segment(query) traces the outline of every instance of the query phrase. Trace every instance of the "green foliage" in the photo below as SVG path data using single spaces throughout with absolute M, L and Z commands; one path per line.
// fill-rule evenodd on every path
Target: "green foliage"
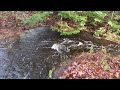
M 62 17 L 68 18 L 72 19 L 77 22 L 78 20 L 78 22 L 82 21 L 86 21 L 87 19 L 87 17 L 86 16 L 82 16 L 78 15 L 79 14 L 75 11 L 61 11 L 57 14 L 60 15 Z
M 99 29 L 94 32 L 94 33 L 96 36 L 100 36 L 101 35 L 102 36 L 106 31 L 104 27 L 100 27 Z
M 60 32 L 61 35 L 70 35 L 80 33 L 80 30 L 85 30 L 90 25 L 96 26 L 98 28 L 94 31 L 94 35 L 99 36 L 101 36 L 108 32 L 114 33 L 112 32 L 116 33 L 114 34 L 120 35 L 120 24 L 119 26 L 120 20 L 120 12 L 116 11 L 55 11 L 59 14 L 56 15 L 61 18 L 55 25 L 51 25 L 51 29 Z M 41 22 L 45 21 L 48 16 L 53 14 L 53 12 L 51 11 L 38 11 L 37 13 L 32 16 L 27 18 L 23 20 L 22 19 L 22 23 L 31 25 L 37 22 Z M 102 24 L 103 24 L 110 26 L 110 30 L 106 29 L 106 27 L 102 26 L 98 26 Z M 68 23 L 68 21 L 72 22 L 73 23 Z
M 118 29 L 115 31 L 115 35 L 116 34 L 120 35 L 120 29 Z
M 39 11 L 41 12 L 38 12 L 32 16 L 27 18 L 23 20 L 22 19 L 22 23 L 27 24 L 33 24 L 37 22 L 46 20 L 45 16 L 46 17 L 50 15 L 51 14 L 53 13 L 51 12 L 45 11 L 43 12 Z
M 106 70 L 110 70 L 110 66 L 108 64 L 106 59 L 107 57 L 107 52 L 105 47 L 102 47 L 102 51 L 104 56 L 103 57 L 101 61 L 102 67 Z
M 117 15 L 113 18 L 116 20 L 120 20 L 120 15 Z
M 120 29 L 120 25 L 117 25 L 117 22 L 109 21 L 108 20 L 108 24 L 112 27 L 115 28 Z
M 69 26 L 64 23 L 61 23 L 58 25 L 61 27 L 53 26 L 55 31 L 55 29 L 59 32 L 61 32 L 61 35 L 68 35 L 80 33 L 79 29 L 80 30 L 85 30 L 87 26 L 87 23 L 91 24 L 95 26 L 97 26 L 97 25 L 102 23 L 106 23 L 112 27 L 110 28 L 115 28 L 118 30 L 114 33 L 119 34 L 120 34 L 120 30 L 117 29 L 120 29 L 120 25 L 118 25 L 118 22 L 111 18 L 116 18 L 114 19 L 119 20 L 120 18 L 120 17 L 117 13 L 116 16 L 115 16 L 113 12 L 110 13 L 107 12 L 109 11 L 60 11 L 59 10 L 58 15 L 62 18 L 66 18 L 74 21 L 75 23 L 78 27 L 77 29 L 73 28 L 72 27 L 72 31 L 69 27 Z M 101 36 L 107 32 L 106 28 L 102 27 L 99 27 L 96 31 L 95 29 L 94 35 L 99 36 Z M 63 26 L 67 26 L 67 30 L 68 28 L 67 32 L 66 29 L 64 29 L 65 27 Z M 61 19 L 61 21 L 62 22 L 63 20 Z M 112 15 L 110 14 L 112 13 Z M 108 18 L 105 18 L 106 17 Z
M 61 32 L 60 36 L 61 35 L 70 35 L 80 33 L 80 30 L 71 30 L 73 31 L 65 32 Z
M 70 31 L 66 32 L 63 32 L 65 31 L 60 28 L 58 30 L 56 27 L 57 32 L 58 31 L 62 30 L 61 34 L 62 33 L 61 35 L 67 35 L 76 34 L 80 32 L 79 30 L 83 30 L 86 29 L 86 23 L 89 23 L 95 25 L 98 23 L 102 23 L 104 19 L 107 14 L 107 12 L 103 11 L 59 11 L 58 15 L 64 18 L 67 18 L 74 21 L 78 27 L 78 29 L 73 29 L 73 30 L 69 32 Z M 98 32 L 94 32 L 96 33 L 94 34 L 99 36 L 99 34 L 102 34 L 100 30 L 102 29 L 96 31 Z
M 70 35 L 80 33 L 80 30 L 86 29 L 85 23 L 86 25 L 87 17 L 86 16 L 82 16 L 77 13 L 79 12 L 73 11 L 59 11 L 58 15 L 62 17 L 60 18 L 63 18 L 67 18 L 73 21 L 74 21 L 75 25 L 79 28 L 74 28 L 70 27 L 67 23 L 59 23 L 59 27 L 61 28 L 59 28 L 55 26 L 54 25 L 54 29 L 52 26 L 52 29 L 56 30 L 62 34 L 60 35 Z M 60 22 L 64 22 L 63 21 L 62 19 L 61 20 Z
M 68 32 L 69 31 L 63 31 L 60 29 L 59 29 L 56 27 L 51 26 L 52 31 L 53 30 L 58 30 L 56 31 L 60 32 L 60 35 L 70 35 L 80 33 L 80 32 L 79 28 L 78 30 L 75 30 L 75 29 Z
M 102 67 L 106 70 L 110 70 L 110 67 L 105 59 L 103 59 L 102 62 Z
M 48 74 L 49 78 L 52 78 L 53 70 L 54 72 L 55 68 L 54 66 L 50 71 L 49 69 L 49 76 Z
M 86 11 L 82 12 L 79 12 L 83 14 L 81 15 L 87 16 L 89 19 L 86 21 L 89 22 L 91 24 L 96 25 L 98 23 L 102 23 L 105 17 L 106 15 L 107 17 L 107 12 L 103 11 Z
M 115 29 L 115 32 L 113 33 L 120 35 L 120 24 L 119 26 L 120 22 L 120 14 L 117 10 L 116 12 L 114 11 L 113 11 L 111 20 L 108 20 L 108 24 L 113 28 Z

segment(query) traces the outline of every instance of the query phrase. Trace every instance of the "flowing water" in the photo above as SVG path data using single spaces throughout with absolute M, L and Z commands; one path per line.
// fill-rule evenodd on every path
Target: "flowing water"
M 81 33 L 77 35 L 65 36 L 60 36 L 60 34 L 58 32 L 50 30 L 49 27 L 41 27 L 39 28 L 31 29 L 27 31 L 16 37 L 4 39 L 0 40 L 0 78 L 3 79 L 47 79 L 49 78 L 48 75 L 50 69 L 57 65 L 62 61 L 67 59 L 68 58 L 72 57 L 72 55 L 79 52 L 80 53 L 84 51 L 89 51 L 92 44 L 95 51 L 99 50 L 102 46 L 106 47 L 108 51 L 109 52 L 114 55 L 120 55 L 120 45 L 116 43 L 105 40 L 98 39 L 91 36 L 92 35 L 86 32 L 81 32 Z

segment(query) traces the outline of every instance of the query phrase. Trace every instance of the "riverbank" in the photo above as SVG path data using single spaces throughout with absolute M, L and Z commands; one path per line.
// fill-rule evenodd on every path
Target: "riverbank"
M 41 14 L 41 12 L 35 11 L 1 11 L 0 14 L 0 25 L 1 23 L 0 32 L 0 38 L 11 37 L 15 35 L 19 35 L 22 32 L 26 30 L 27 30 L 38 27 L 47 26 L 52 27 L 50 28 L 55 29 L 61 32 L 62 29 L 64 31 L 63 34 L 63 35 L 65 34 L 66 35 L 72 33 L 72 32 L 75 33 L 81 32 L 79 30 L 75 30 L 73 29 L 78 29 L 82 27 L 78 27 L 77 23 L 76 23 L 71 19 L 62 17 L 65 15 L 61 16 L 57 14 L 63 14 L 56 11 L 49 13 L 51 12 L 48 12 Z M 99 24 L 95 23 L 97 24 L 95 25 L 88 24 L 87 27 L 85 24 L 86 29 L 83 29 L 83 31 L 87 31 L 90 32 L 93 37 L 104 39 L 114 42 L 119 43 L 119 35 L 111 32 L 113 31 L 114 33 L 115 29 L 111 27 L 110 26 L 110 25 L 103 23 Z M 40 18 L 38 17 L 41 16 Z M 115 32 L 118 33 L 120 32 Z M 67 13 L 65 14 L 67 15 Z M 65 16 L 67 17 L 69 16 Z M 110 32 L 108 32 L 109 30 Z M 99 29 L 101 30 L 98 30 Z M 74 31 L 76 32 L 73 32 Z
M 54 72 L 54 77 L 58 79 L 120 79 L 120 56 L 114 57 L 110 55 L 110 54 L 106 52 L 106 53 L 102 50 L 100 51 L 99 51 L 95 53 L 91 53 L 85 52 L 80 55 L 75 56 L 75 57 L 70 60 L 62 62 L 59 67 L 60 68 L 57 68 Z

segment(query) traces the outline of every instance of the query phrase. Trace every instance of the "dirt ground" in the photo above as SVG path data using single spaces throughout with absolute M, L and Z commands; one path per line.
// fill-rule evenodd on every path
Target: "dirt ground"
M 10 37 L 15 36 L 19 34 L 23 31 L 29 29 L 29 26 L 25 25 L 22 24 L 20 20 L 20 19 L 28 17 L 35 13 L 36 12 L 26 11 L 0 11 L 0 39 Z
M 56 14 L 52 15 L 52 18 L 51 16 L 47 18 L 47 21 L 43 22 L 39 23 L 41 22 L 36 23 L 31 27 L 28 25 L 26 24 L 25 26 L 22 22 L 21 24 L 21 20 L 31 16 L 37 12 L 38 11 L 0 11 L 0 39 L 4 38 L 11 37 L 18 35 L 24 31 L 25 30 L 30 30 L 28 29 L 42 26 L 49 26 L 55 24 L 55 21 L 56 23 L 59 19 L 59 17 L 56 17 Z

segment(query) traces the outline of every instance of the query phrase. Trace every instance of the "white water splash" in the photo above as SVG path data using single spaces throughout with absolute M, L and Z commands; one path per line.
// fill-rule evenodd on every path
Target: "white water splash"
M 66 47 L 64 46 L 66 45 L 58 44 L 53 44 L 53 46 L 51 48 L 58 51 L 60 53 L 65 52 L 69 52 L 71 50 L 69 49 Z

